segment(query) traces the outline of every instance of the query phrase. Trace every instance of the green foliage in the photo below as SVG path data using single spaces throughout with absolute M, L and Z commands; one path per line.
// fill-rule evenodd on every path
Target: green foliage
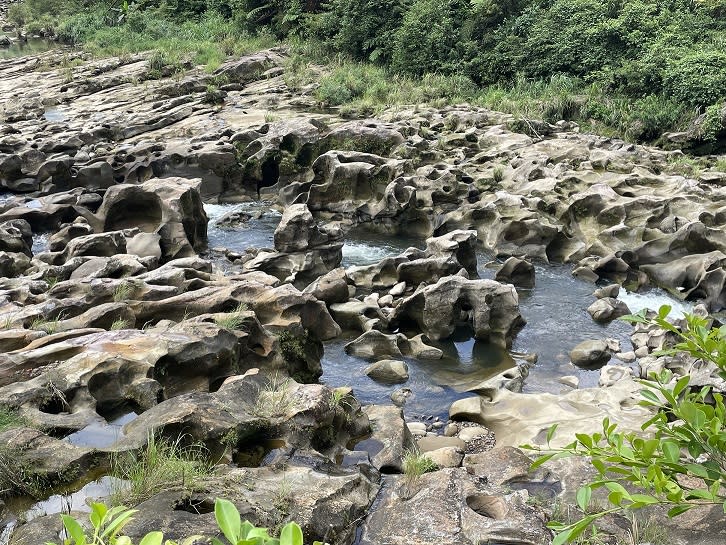
M 666 93 L 676 100 L 693 106 L 704 107 L 711 105 L 726 97 L 726 52 L 705 50 L 692 53 L 672 62 L 664 74 L 664 86 Z
M 242 522 L 238 509 L 229 500 L 217 499 L 215 503 L 215 516 L 219 529 L 226 539 L 226 543 L 215 537 L 210 539 L 197 535 L 182 540 L 181 545 L 188 545 L 201 542 L 210 542 L 214 545 L 303 545 L 303 534 L 299 525 L 293 522 L 286 524 L 282 529 L 278 538 L 271 537 L 267 529 L 256 527 L 247 521 Z M 121 506 L 110 508 L 101 503 L 91 503 L 91 512 L 89 516 L 90 527 L 87 531 L 79 520 L 65 514 L 61 516 L 66 535 L 62 545 L 133 545 L 132 540 L 121 533 L 125 526 L 130 523 L 138 511 Z M 152 531 L 144 536 L 137 545 L 180 545 L 176 541 L 164 540 L 162 532 Z M 326 545 L 316 540 L 312 545 Z
M 219 326 L 227 329 L 234 330 L 240 329 L 243 324 L 246 317 L 246 314 L 249 310 L 249 306 L 244 303 L 239 303 L 233 311 L 222 316 L 215 318 L 215 323 Z
M 670 516 L 677 516 L 699 505 L 720 504 L 726 512 L 726 495 L 723 490 L 726 478 L 726 408 L 722 395 L 707 388 L 691 389 L 689 375 L 675 379 L 668 370 L 643 381 L 642 400 L 639 405 L 653 409 L 654 415 L 641 427 L 651 435 L 622 432 L 606 418 L 603 422 L 602 432 L 576 435 L 575 441 L 559 449 L 550 449 L 533 464 L 535 468 L 548 460 L 565 456 L 588 456 L 599 475 L 599 479 L 582 487 L 577 494 L 577 505 L 586 513 L 594 490 L 604 487 L 608 492 L 609 508 L 597 511 L 569 524 L 555 522 L 550 525 L 558 534 L 552 544 L 557 545 L 575 540 L 595 521 L 606 514 L 641 508 L 652 505 L 665 505 Z M 707 318 L 690 315 L 685 316 L 685 326 L 681 329 L 666 320 L 671 308 L 663 305 L 655 317 L 647 317 L 645 312 L 627 317 L 628 321 L 659 327 L 673 335 L 677 341 L 661 355 L 673 355 L 683 353 L 715 365 L 721 377 L 726 377 L 726 326 L 712 329 Z M 548 444 L 556 430 L 552 427 L 547 437 Z M 537 451 L 538 447 L 524 446 Z M 631 492 L 635 488 L 644 492 Z
M 329 9 L 318 29 L 318 38 L 330 38 L 334 48 L 354 59 L 384 64 L 390 63 L 395 50 L 396 34 L 402 23 L 410 0 L 331 0 Z
M 409 482 L 411 482 L 416 480 L 426 473 L 435 471 L 439 468 L 430 458 L 417 450 L 408 450 L 404 453 L 403 462 L 403 472 Z
M 25 425 L 25 420 L 19 415 L 17 411 L 4 406 L 0 406 L 0 432 L 3 432 L 9 429 L 20 427 Z
M 115 455 L 111 461 L 111 474 L 121 480 L 128 481 L 128 485 L 124 485 L 113 491 L 111 503 L 118 505 L 129 503 L 136 505 L 162 491 L 178 487 L 188 490 L 193 490 L 198 481 L 212 472 L 214 466 L 207 458 L 206 449 L 200 445 L 183 446 L 181 438 L 175 441 L 156 438 L 154 434 L 150 434 L 145 447 L 140 452 L 126 452 Z
M 239 512 L 232 502 L 218 498 L 215 502 L 215 518 L 218 525 L 229 545 L 303 545 L 303 532 L 297 523 L 291 522 L 282 527 L 278 538 L 272 538 L 266 528 L 257 528 L 247 521 L 242 522 Z M 226 545 L 220 539 L 212 538 L 212 545 Z M 321 542 L 316 541 L 312 545 L 325 545 Z

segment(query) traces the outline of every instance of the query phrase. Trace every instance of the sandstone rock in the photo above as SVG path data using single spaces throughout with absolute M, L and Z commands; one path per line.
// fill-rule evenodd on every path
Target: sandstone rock
M 393 319 L 398 322 L 411 321 L 417 325 L 423 333 L 435 340 L 448 338 L 453 332 L 456 326 L 464 323 L 472 327 L 475 338 L 486 340 L 504 346 L 511 344 L 512 338 L 525 322 L 518 311 L 518 298 L 514 289 L 490 280 L 468 280 L 459 276 L 445 277 L 433 285 L 421 287 L 412 295 L 404 299 L 398 306 Z
M 607 323 L 616 319 L 631 314 L 630 310 L 625 303 L 611 297 L 604 297 L 599 299 L 589 306 L 587 310 L 594 320 L 599 323 Z
M 408 372 L 408 367 L 404 362 L 395 360 L 381 360 L 367 367 L 364 371 L 367 376 L 378 382 L 390 384 L 399 384 L 407 381 L 409 377 Z
M 570 353 L 570 359 L 573 364 L 579 367 L 587 369 L 598 369 L 604 366 L 610 360 L 612 353 L 606 341 L 599 340 L 592 340 L 579 343 Z
M 509 283 L 521 288 L 534 288 L 535 282 L 535 270 L 531 263 L 515 257 L 511 257 L 506 260 L 502 266 L 497 272 L 495 278 L 498 282 Z

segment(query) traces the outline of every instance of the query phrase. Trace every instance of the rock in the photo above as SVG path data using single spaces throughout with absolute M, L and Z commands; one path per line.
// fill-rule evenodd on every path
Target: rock
M 610 360 L 612 353 L 607 342 L 600 340 L 590 340 L 579 343 L 570 353 L 570 360 L 575 366 L 587 369 L 598 369 L 604 366 Z
M 407 426 L 412 435 L 422 437 L 426 435 L 426 424 L 419 422 L 408 422 Z
M 455 437 L 450 437 L 435 435 L 437 436 L 429 436 L 419 439 L 417 443 L 421 452 L 426 453 L 443 448 L 452 447 L 463 450 L 466 445 L 462 439 Z
M 499 282 L 508 283 L 520 288 L 525 288 L 530 289 L 535 287 L 535 270 L 532 264 L 522 259 L 511 257 L 506 260 L 502 266 L 497 272 L 494 279 Z
M 507 494 L 496 491 L 462 468 L 452 468 L 422 475 L 415 483 L 406 483 L 403 477 L 398 477 L 388 486 L 383 488 L 377 507 L 365 521 L 360 541 L 361 545 L 409 545 L 413 543 L 445 543 L 449 545 L 467 545 L 471 543 L 516 543 L 524 545 L 547 545 L 551 540 L 551 534 L 525 501 L 526 492 L 520 491 Z
M 471 280 L 458 276 L 450 276 L 428 286 L 421 287 L 412 295 L 402 300 L 395 312 L 393 322 L 400 322 L 410 320 L 417 324 L 421 331 L 432 339 L 436 340 L 448 338 L 457 326 L 463 323 L 472 327 L 475 338 L 489 341 L 502 346 L 510 345 L 514 335 L 526 323 L 519 313 L 517 293 L 514 289 L 490 280 Z
M 579 386 L 579 377 L 569 375 L 567 376 L 560 377 L 558 381 L 562 384 L 574 389 L 577 389 Z
M 408 367 L 404 362 L 396 360 L 381 360 L 365 368 L 364 373 L 375 381 L 390 384 L 399 384 L 407 381 L 409 377 L 408 372 Z
M 573 389 L 563 394 L 523 394 L 500 389 L 492 399 L 482 397 L 461 399 L 452 404 L 449 413 L 452 419 L 472 421 L 481 424 L 494 432 L 498 446 L 518 446 L 524 444 L 545 445 L 548 430 L 555 423 L 560 424 L 560 430 L 552 439 L 552 446 L 566 445 L 576 433 L 590 433 L 602 425 L 603 418 L 607 417 L 621 429 L 639 432 L 641 424 L 653 413 L 639 406 L 641 386 L 631 378 L 625 377 L 609 387 Z
M 464 457 L 464 452 L 461 448 L 455 447 L 444 447 L 428 452 L 425 455 L 440 468 L 452 468 L 460 466 Z
M 384 473 L 403 473 L 403 458 L 406 452 L 415 448 L 415 443 L 410 431 L 403 418 L 403 413 L 400 408 L 391 406 L 374 405 L 364 407 L 364 412 L 369 418 L 372 434 L 365 442 L 369 445 L 367 449 L 371 456 L 371 462 L 375 468 Z
M 274 239 L 275 249 L 280 252 L 287 253 L 301 252 L 307 250 L 329 245 L 333 242 L 339 241 L 342 237 L 342 233 L 337 229 L 324 231 L 319 229 L 308 207 L 304 204 L 295 204 L 286 207 L 281 219 L 274 233 Z
M 605 298 L 612 298 L 616 299 L 618 297 L 620 290 L 620 284 L 610 284 L 598 289 L 592 294 L 598 299 Z
M 589 306 L 587 310 L 594 320 L 599 323 L 608 323 L 618 318 L 631 314 L 630 310 L 625 303 L 611 297 L 604 297 L 599 299 Z
M 624 378 L 633 376 L 633 371 L 628 367 L 612 365 L 604 367 L 600 370 L 600 377 L 598 383 L 599 386 L 604 387 L 608 387 L 612 386 Z
M 344 303 L 348 301 L 349 297 L 349 293 L 346 273 L 345 269 L 337 268 L 327 273 L 315 280 L 303 290 L 303 293 L 308 293 L 312 295 L 317 299 L 324 302 L 329 306 L 336 303 Z
M 137 227 L 142 233 L 153 233 L 160 236 L 160 244 L 164 260 L 191 256 L 206 246 L 207 226 L 207 217 L 202 204 L 199 188 L 201 181 L 178 178 L 150 179 L 139 185 L 120 184 L 112 186 L 105 192 L 103 202 L 94 217 L 88 220 L 96 231 L 113 231 L 133 227 Z
M 475 426 L 468 426 L 464 427 L 459 431 L 458 436 L 463 442 L 468 442 L 474 439 L 488 434 L 489 430 L 481 426 Z

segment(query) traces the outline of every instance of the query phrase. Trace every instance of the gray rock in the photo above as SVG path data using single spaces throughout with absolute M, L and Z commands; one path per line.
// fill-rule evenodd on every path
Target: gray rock
M 375 381 L 390 384 L 397 384 L 406 382 L 409 378 L 408 371 L 408 367 L 405 362 L 397 360 L 381 360 L 365 368 L 364 373 Z

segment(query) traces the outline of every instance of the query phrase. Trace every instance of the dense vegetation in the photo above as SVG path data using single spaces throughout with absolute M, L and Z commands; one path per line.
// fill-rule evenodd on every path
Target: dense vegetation
M 618 134 L 635 141 L 654 141 L 666 130 L 686 129 L 701 115 L 698 131 L 705 142 L 724 137 L 723 117 L 726 94 L 726 0 L 215 0 L 142 0 L 130 4 L 119 0 L 27 0 L 11 8 L 10 18 L 32 30 L 43 28 L 72 43 L 82 42 L 97 52 L 120 53 L 159 48 L 172 63 L 187 60 L 214 69 L 225 56 L 287 40 L 304 60 L 295 65 L 299 68 L 314 60 L 334 67 L 317 94 L 323 103 L 348 106 L 366 112 L 407 99 L 467 101 L 553 122 L 565 118 L 580 121 L 601 132 Z M 417 79 L 428 75 L 425 85 Z

